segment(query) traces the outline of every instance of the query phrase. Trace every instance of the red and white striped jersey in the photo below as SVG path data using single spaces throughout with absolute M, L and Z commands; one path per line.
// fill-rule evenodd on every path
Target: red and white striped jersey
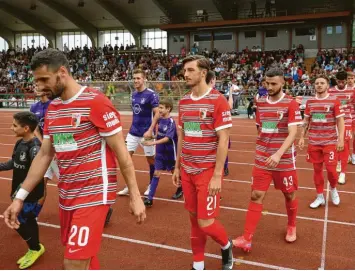
M 353 103 L 353 108 L 351 116 L 352 118 L 352 124 L 355 128 L 355 103 Z M 355 85 L 351 87 L 352 86 L 346 85 L 346 87 L 345 88 L 350 91 L 352 91 L 355 95 Z
M 305 117 L 309 117 L 310 126 L 309 129 L 309 144 L 322 146 L 329 145 L 336 145 L 338 141 L 338 135 L 336 123 L 336 119 L 345 115 L 338 98 L 329 94 L 324 98 L 313 97 L 307 100 L 305 112 Z
M 277 152 L 282 145 L 289 134 L 288 127 L 292 125 L 298 125 L 302 124 L 302 119 L 298 103 L 290 96 L 284 94 L 277 102 L 271 102 L 268 96 L 260 98 L 257 103 L 258 110 L 256 117 L 256 125 L 258 125 L 260 130 L 256 143 L 256 149 L 255 166 L 263 169 L 270 170 L 265 164 L 266 160 L 271 156 Z M 283 154 L 277 167 L 271 170 L 279 171 L 288 171 L 296 169 L 296 151 L 293 143 L 292 146 Z
M 338 89 L 337 86 L 328 90 L 330 94 L 335 96 L 339 99 L 341 106 L 344 111 L 345 117 L 344 115 L 345 129 L 345 138 L 350 140 L 351 136 L 352 124 L 352 116 L 354 113 L 355 94 L 353 89 L 344 88 L 343 90 Z
M 106 143 L 105 137 L 116 134 L 122 130 L 119 114 L 108 99 L 103 95 L 97 93 L 97 91 L 84 86 L 75 96 L 68 100 L 54 99 L 49 107 L 45 120 L 44 138 L 50 139 L 54 148 L 60 173 L 60 177 L 58 185 L 59 191 L 59 204 L 61 209 L 68 210 L 105 204 L 112 204 L 115 202 L 117 186 L 117 176 L 115 155 Z
M 179 128 L 183 129 L 184 135 L 182 145 L 181 160 L 181 164 L 187 173 L 192 174 L 197 174 L 209 168 L 215 167 L 218 142 L 217 132 L 227 128 L 232 127 L 232 120 L 229 106 L 224 96 L 223 96 L 216 90 L 212 89 L 203 96 L 198 98 L 194 98 L 191 93 L 185 96 L 179 101 Z

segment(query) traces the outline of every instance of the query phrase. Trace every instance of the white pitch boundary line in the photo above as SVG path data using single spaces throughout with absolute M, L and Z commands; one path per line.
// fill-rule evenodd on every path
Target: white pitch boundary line
M 185 253 L 192 254 L 192 251 L 188 249 L 181 248 L 173 246 L 159 244 L 157 243 L 144 241 L 130 238 L 107 234 L 103 233 L 102 236 L 109 239 L 119 240 L 122 241 L 136 244 L 160 248 L 173 251 Z M 292 269 L 279 266 L 266 264 L 257 262 L 244 260 L 235 258 L 233 262 L 240 264 L 244 264 L 261 267 L 268 269 L 283 270 L 294 270 Z M 42 226 L 54 228 L 59 229 L 60 227 L 59 225 L 41 222 L 37 223 Z M 214 254 L 209 253 L 205 253 L 205 256 L 211 258 L 217 259 L 221 259 L 221 256 Z
M 327 237 L 327 231 L 328 217 L 328 213 L 329 203 L 328 205 L 329 199 L 329 183 L 328 181 L 327 188 L 326 204 L 325 208 L 324 223 L 323 232 L 322 243 L 321 262 L 321 264 L 319 270 L 325 270 L 326 253 Z
M 355 228 L 355 223 L 338 221 L 331 220 L 327 220 L 328 223 L 335 224 L 350 226 L 354 226 Z M 314 218 L 311 217 L 297 216 L 297 219 L 312 221 L 324 222 L 324 219 Z M 163 201 L 167 202 L 178 203 L 183 204 L 184 202 L 180 200 L 165 199 L 165 198 L 154 197 L 155 200 Z M 247 209 L 241 208 L 230 207 L 224 206 L 220 206 L 221 209 L 224 209 L 234 211 L 247 212 Z M 287 217 L 287 215 L 285 214 L 276 213 L 272 212 L 267 212 L 267 215 L 269 215 L 281 217 Z M 47 186 L 57 187 L 57 184 L 54 184 L 48 183 Z M 10 178 L 0 177 L 0 179 L 11 180 L 13 180 Z M 142 172 L 146 173 L 145 171 Z M 139 172 L 141 171 L 136 171 Z

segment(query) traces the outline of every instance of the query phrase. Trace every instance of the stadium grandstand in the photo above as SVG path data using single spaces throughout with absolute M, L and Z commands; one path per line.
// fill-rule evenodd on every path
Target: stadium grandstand
M 145 85 L 158 94 L 161 100 L 170 99 L 173 105 L 172 111 L 176 117 L 180 100 L 190 91 L 185 82 L 183 60 L 190 55 L 201 55 L 207 58 L 216 76 L 215 88 L 226 97 L 233 97 L 231 108 L 233 123 L 230 140 L 232 144 L 229 154 L 230 167 L 221 199 L 221 220 L 227 231 L 234 238 L 242 232 L 250 196 L 250 175 L 255 156 L 255 123 L 248 119 L 255 119 L 255 102 L 264 86 L 265 74 L 271 67 L 279 67 L 283 72 L 285 83 L 283 91 L 295 99 L 303 112 L 307 100 L 315 95 L 314 81 L 321 74 L 330 79 L 330 87 L 336 87 L 338 71 L 355 72 L 355 0 L 299 0 L 295 1 L 277 0 L 0 0 L 0 119 L 6 120 L 0 130 L 1 163 L 11 156 L 15 142 L 9 129 L 13 112 L 26 111 L 41 98 L 36 96 L 36 85 L 30 63 L 36 54 L 48 48 L 63 51 L 69 62 L 70 73 L 77 83 L 94 88 L 106 95 L 122 116 L 122 125 L 126 136 L 132 117 L 132 94 L 135 90 L 133 79 L 135 69 L 143 70 L 146 78 Z M 325 185 L 327 199 L 326 208 L 313 210 L 308 207 L 315 194 L 312 176 L 313 168 L 305 163 L 306 152 L 301 152 L 298 165 L 300 170 L 299 231 L 299 238 L 295 244 L 287 244 L 281 235 L 286 219 L 283 197 L 272 191 L 268 195 L 270 202 L 264 205 L 262 221 L 255 239 L 255 250 L 250 254 L 234 252 L 234 269 L 355 269 L 353 240 L 355 223 L 353 203 L 355 195 L 355 174 L 353 166 L 349 165 L 346 185 L 338 189 L 343 204 L 337 207 L 328 204 L 330 187 Z M 102 269 L 190 269 L 192 260 L 190 244 L 190 225 L 181 200 L 171 200 L 173 189 L 170 173 L 162 173 L 162 179 L 153 208 L 147 212 L 148 219 L 145 225 L 132 225 L 132 218 L 127 215 L 129 201 L 121 198 L 114 206 L 111 223 L 105 230 L 99 257 Z M 63 254 L 59 237 L 57 190 L 50 188 L 58 183 L 49 181 L 49 198 L 39 219 L 46 252 L 34 265 L 34 269 L 62 269 Z M 20 253 L 11 240 L 21 241 L 0 219 L 0 260 L 0 269 L 16 269 L 16 260 Z M 146 190 L 147 166 L 143 152 L 137 152 L 134 159 L 140 191 Z M 1 189 L 0 215 L 8 208 L 11 175 L 0 172 Z M 220 269 L 220 248 L 207 243 L 205 258 L 207 269 Z M 123 189 L 122 175 L 118 186 Z

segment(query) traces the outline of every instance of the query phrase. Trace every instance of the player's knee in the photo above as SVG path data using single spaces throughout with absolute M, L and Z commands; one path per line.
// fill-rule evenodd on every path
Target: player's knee
M 197 215 L 197 213 L 193 212 L 189 212 L 190 216 L 192 217 L 196 217 Z
M 198 224 L 200 228 L 204 228 L 209 226 L 213 224 L 215 220 L 213 219 L 198 219 Z
M 295 192 L 290 192 L 292 193 L 284 193 L 284 194 L 286 201 L 293 201 L 296 197 L 296 196 Z
M 255 202 L 258 202 L 263 200 L 265 193 L 266 192 L 253 190 L 251 194 L 251 200 Z
M 64 269 L 67 270 L 88 270 L 89 268 L 90 263 L 90 259 L 78 260 L 66 259 L 65 257 L 64 262 Z
M 153 156 L 146 156 L 147 161 L 149 164 L 150 165 L 154 165 L 155 161 L 155 157 Z

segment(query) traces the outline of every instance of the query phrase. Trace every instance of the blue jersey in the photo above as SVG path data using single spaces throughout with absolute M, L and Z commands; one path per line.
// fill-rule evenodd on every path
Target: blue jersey
M 177 137 L 176 125 L 174 120 L 172 120 L 174 119 L 170 117 L 168 118 L 160 118 L 158 121 L 158 129 L 157 140 L 167 137 L 171 140 L 168 142 L 164 144 L 160 144 L 156 145 L 156 159 L 174 161 L 176 160 Z
M 148 88 L 141 92 L 135 91 L 132 95 L 132 101 L 133 119 L 131 127 L 129 133 L 134 136 L 143 137 L 144 133 L 148 130 L 152 123 L 153 115 L 153 109 L 159 106 L 159 95 L 152 90 Z
M 30 111 L 36 115 L 38 122 L 38 126 L 41 134 L 43 135 L 44 124 L 44 120 L 48 107 L 51 102 L 52 101 L 50 101 L 43 103 L 40 101 L 31 106 Z

